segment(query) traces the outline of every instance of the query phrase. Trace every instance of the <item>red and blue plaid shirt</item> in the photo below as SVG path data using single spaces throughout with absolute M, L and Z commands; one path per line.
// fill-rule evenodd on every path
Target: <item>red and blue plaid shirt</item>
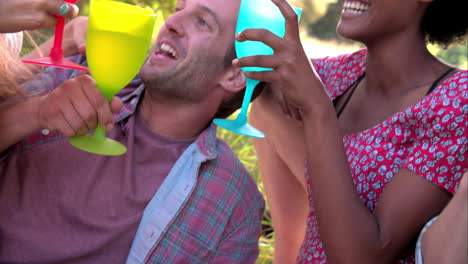
M 254 263 L 258 255 L 258 240 L 261 234 L 261 223 L 264 207 L 264 201 L 255 183 L 244 167 L 226 143 L 216 137 L 216 126 L 212 124 L 188 147 L 174 165 L 167 177 L 146 208 L 128 256 L 127 263 Z M 24 85 L 29 94 L 36 95 L 46 94 L 60 85 L 63 81 L 76 76 L 80 72 L 55 68 L 49 68 L 36 80 Z M 124 101 L 124 108 L 113 117 L 117 122 L 133 114 L 144 87 L 139 80 L 134 80 L 117 95 Z M 62 138 L 59 133 L 43 130 L 31 136 L 9 149 L 9 152 L 16 152 Z M 77 56 L 74 61 L 84 64 L 84 58 Z

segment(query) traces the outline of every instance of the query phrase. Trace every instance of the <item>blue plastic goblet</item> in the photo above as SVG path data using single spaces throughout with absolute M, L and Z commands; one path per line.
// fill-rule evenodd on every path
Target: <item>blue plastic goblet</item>
M 279 8 L 270 0 L 241 0 L 236 29 L 237 34 L 249 28 L 261 28 L 266 29 L 282 38 L 285 33 L 285 20 Z M 260 138 L 264 138 L 265 134 L 252 126 L 248 124 L 247 117 L 248 108 L 254 90 L 259 81 L 251 79 L 246 77 L 246 88 L 240 112 L 236 119 L 231 120 L 225 119 L 215 119 L 214 123 L 221 127 L 236 133 L 251 137 Z M 275 52 L 268 46 L 258 41 L 247 41 L 241 42 L 235 41 L 235 49 L 238 58 L 249 56 L 262 55 L 270 55 Z M 269 68 L 253 67 L 243 67 L 243 71 L 266 71 L 273 70 Z M 299 19 L 302 10 L 299 8 L 293 7 Z

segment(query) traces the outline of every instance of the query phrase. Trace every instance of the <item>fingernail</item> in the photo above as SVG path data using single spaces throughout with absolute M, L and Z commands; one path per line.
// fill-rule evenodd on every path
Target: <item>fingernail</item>
M 235 67 L 236 66 L 238 65 L 238 59 L 237 58 L 233 60 L 232 63 Z
M 106 125 L 106 131 L 111 131 L 112 130 L 114 126 L 113 123 L 110 123 Z
M 235 35 L 235 39 L 237 40 L 240 39 L 241 34 L 239 33 Z
M 59 8 L 59 14 L 62 16 L 66 15 L 69 11 L 70 9 L 69 5 L 65 2 L 63 2 L 61 6 Z

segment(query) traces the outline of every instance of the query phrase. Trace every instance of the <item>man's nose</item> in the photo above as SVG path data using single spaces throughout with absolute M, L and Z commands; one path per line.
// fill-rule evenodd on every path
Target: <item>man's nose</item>
M 183 23 L 186 18 L 183 14 L 179 14 L 183 12 L 181 11 L 179 11 L 168 18 L 165 22 L 165 26 L 169 32 L 174 34 L 178 36 L 181 36 L 185 34 L 184 26 Z

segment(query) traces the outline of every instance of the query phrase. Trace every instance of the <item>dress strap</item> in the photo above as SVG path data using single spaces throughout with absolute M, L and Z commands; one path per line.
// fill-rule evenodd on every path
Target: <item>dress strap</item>
M 367 74 L 363 73 L 352 85 L 351 90 L 345 101 L 341 107 L 337 110 L 337 117 L 339 117 L 347 105 L 352 96 L 356 89 L 356 88 L 365 76 Z M 445 72 L 438 78 L 434 81 L 429 89 L 425 95 L 427 95 L 433 91 L 438 85 L 440 81 L 444 79 L 448 74 L 455 70 L 456 69 L 452 67 Z M 345 94 L 343 94 L 336 98 L 335 97 L 334 104 L 336 105 L 337 102 L 339 98 L 343 96 Z
M 451 68 L 445 72 L 438 78 L 435 80 L 425 95 L 427 95 L 431 93 L 438 85 L 440 81 L 444 78 L 450 73 L 454 70 L 456 69 L 452 67 L 453 68 Z
M 345 101 L 341 107 L 337 111 L 337 117 L 339 117 L 347 105 L 349 101 L 356 89 L 356 88 L 365 76 L 367 74 L 363 73 L 352 85 L 350 93 L 345 100 Z M 336 106 L 336 104 L 339 98 L 335 98 L 334 102 Z M 343 94 L 339 96 L 339 97 L 343 96 Z

